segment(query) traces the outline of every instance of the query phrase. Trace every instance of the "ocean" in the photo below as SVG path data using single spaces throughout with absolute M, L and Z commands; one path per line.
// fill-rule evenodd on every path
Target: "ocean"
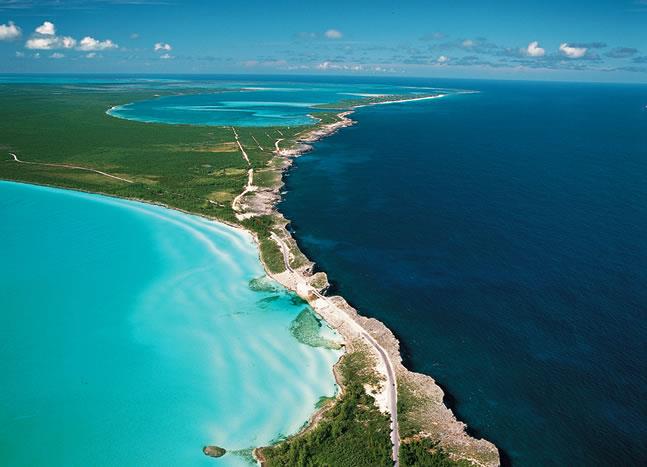
M 311 312 L 306 303 L 265 277 L 252 236 L 220 224 L 156 206 L 83 193 L 0 181 L 0 214 L 3 219 L 0 246 L 0 357 L 3 381 L 0 385 L 0 464 L 8 466 L 49 465 L 72 466 L 178 465 L 251 466 L 251 450 L 298 431 L 309 418 L 320 398 L 337 393 L 332 368 L 341 351 L 310 346 L 297 340 L 289 328 L 300 313 Z M 213 444 L 226 448 L 228 453 L 218 460 L 204 456 L 202 446 Z
M 409 368 L 432 375 L 447 392 L 446 401 L 475 434 L 491 440 L 501 449 L 504 463 L 523 466 L 573 466 L 644 465 L 647 461 L 647 91 L 645 85 L 419 80 L 406 81 L 411 84 L 479 90 L 479 94 L 459 94 L 429 101 L 361 108 L 353 116 L 359 123 L 316 144 L 314 150 L 298 159 L 286 178 L 286 194 L 280 206 L 305 253 L 330 275 L 334 292 L 346 297 L 361 313 L 381 320 L 398 336 Z
M 308 122 L 320 102 L 338 102 L 361 94 L 444 93 L 441 99 L 360 108 L 353 116 L 359 123 L 315 144 L 313 151 L 298 158 L 286 177 L 284 201 L 280 205 L 301 247 L 333 281 L 332 292 L 345 296 L 362 314 L 382 320 L 398 336 L 407 367 L 433 376 L 446 391 L 446 402 L 474 435 L 493 441 L 501 451 L 503 463 L 524 466 L 644 465 L 647 461 L 647 114 L 647 86 L 629 85 L 351 77 L 239 77 L 0 76 L 0 82 L 69 83 L 73 86 L 106 85 L 135 89 L 201 88 L 205 93 L 140 102 L 111 111 L 117 117 L 169 123 L 253 126 L 271 124 L 293 125 Z M 65 465 L 199 464 L 238 465 L 248 461 L 250 448 L 296 431 L 312 412 L 318 397 L 335 393 L 331 367 L 339 352 L 300 344 L 287 330 L 306 305 L 284 290 L 253 280 L 264 275 L 251 239 L 228 228 L 160 208 L 103 197 L 0 182 L 0 213 L 3 217 L 0 277 L 0 333 L 4 377 L 0 386 L 0 457 L 15 465 L 42 463 Z M 236 452 L 216 461 L 204 457 L 199 449 L 210 442 Z M 212 94 L 212 90 L 247 88 L 249 92 Z

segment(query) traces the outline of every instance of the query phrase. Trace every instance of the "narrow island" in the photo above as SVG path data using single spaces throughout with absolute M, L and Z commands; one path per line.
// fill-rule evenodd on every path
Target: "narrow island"
M 115 106 L 165 95 L 205 92 L 189 88 L 170 91 L 119 89 L 107 87 L 96 92 L 70 86 L 23 85 L 0 91 L 1 179 L 74 189 L 152 203 L 213 219 L 251 232 L 259 246 L 260 256 L 268 275 L 309 303 L 315 313 L 343 338 L 344 354 L 333 370 L 341 390 L 335 398 L 324 400 L 303 430 L 270 446 L 257 447 L 252 454 L 263 465 L 340 465 L 368 466 L 391 465 L 495 466 L 500 464 L 498 449 L 488 441 L 471 437 L 443 401 L 444 393 L 431 376 L 411 372 L 403 366 L 397 338 L 382 322 L 361 315 L 340 296 L 327 296 L 328 278 L 300 250 L 287 228 L 289 221 L 276 209 L 285 173 L 294 158 L 310 150 L 314 142 L 355 123 L 350 117 L 357 107 L 444 97 L 439 92 L 422 95 L 384 95 L 358 98 L 317 107 L 314 125 L 286 127 L 215 127 L 136 122 L 112 117 L 105 112 Z M 207 456 L 220 457 L 227 451 L 216 445 L 199 446 Z M 56 107 L 58 118 L 50 119 L 50 109 Z

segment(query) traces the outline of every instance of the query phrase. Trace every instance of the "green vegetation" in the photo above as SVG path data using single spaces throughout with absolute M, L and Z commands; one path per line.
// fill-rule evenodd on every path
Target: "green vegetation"
M 423 428 L 421 424 L 415 419 L 416 408 L 420 407 L 422 403 L 421 399 L 416 396 L 407 382 L 400 378 L 398 381 L 398 394 L 397 405 L 398 411 L 400 436 L 404 439 L 419 433 Z
M 210 148 L 216 148 L 233 139 L 229 130 L 199 127 L 138 123 L 117 119 L 109 116 L 104 112 L 113 105 L 152 97 L 152 93 L 112 90 L 90 91 L 75 87 L 0 85 L 0 161 L 0 178 L 66 187 L 155 202 L 231 221 L 233 216 L 230 206 L 208 201 L 213 193 L 239 193 L 246 180 L 245 174 L 241 171 L 230 173 L 226 169 L 245 169 L 243 162 L 238 152 L 212 152 Z M 20 164 L 10 161 L 9 152 L 16 154 L 23 161 L 75 165 L 99 170 L 134 181 L 130 184 L 93 173 L 67 168 Z
M 255 172 L 254 177 L 254 185 L 265 188 L 271 188 L 277 186 L 280 182 L 280 175 L 276 171 L 268 170 L 260 170 Z
M 337 404 L 326 411 L 316 427 L 276 445 L 262 450 L 268 467 L 281 466 L 336 466 L 372 467 L 392 465 L 389 421 L 389 417 L 381 413 L 374 404 L 374 399 L 365 392 L 363 385 L 377 382 L 377 378 L 372 369 L 369 353 L 362 351 L 355 351 L 344 356 L 339 366 L 340 373 L 344 383 L 344 392 Z
M 336 109 L 341 110 L 355 107 L 360 105 L 377 104 L 388 101 L 394 101 L 409 100 L 413 98 L 423 98 L 435 96 L 439 94 L 423 94 L 419 95 L 388 95 L 372 96 L 352 98 L 342 100 L 333 104 L 319 104 L 314 107 L 318 109 L 325 110 Z M 319 118 L 322 116 L 317 113 L 317 117 Z
M 261 258 L 271 273 L 278 273 L 285 270 L 285 265 L 283 255 L 281 249 L 277 243 L 271 239 L 271 233 L 276 224 L 277 220 L 275 216 L 269 215 L 257 216 L 242 221 L 242 225 L 250 230 L 254 231 L 258 236 Z
M 279 273 L 285 270 L 285 266 L 282 253 L 280 247 L 271 239 L 267 237 L 259 237 L 259 245 L 261 253 L 261 257 L 264 263 L 271 273 Z
M 335 401 L 336 399 L 335 397 L 321 396 L 315 405 L 315 409 L 320 409 L 325 407 Z
M 400 465 L 403 467 L 472 467 L 471 463 L 463 460 L 459 461 L 455 461 L 449 458 L 448 454 L 429 439 L 425 438 L 421 438 L 407 442 L 402 444 L 400 450 Z
M 327 107 L 329 109 L 334 109 L 334 112 L 317 112 L 316 117 L 319 121 L 320 124 L 328 124 L 336 122 L 338 119 L 337 115 L 340 111 L 349 109 L 347 108 L 349 107 L 342 104 L 343 103 L 333 104 L 325 104 L 315 105 L 316 108 L 323 110 Z
M 328 280 L 326 275 L 322 273 L 319 273 L 311 277 L 310 284 L 310 285 L 316 289 L 320 290 L 328 286 Z
M 243 189 L 247 179 L 247 165 L 238 148 L 231 128 L 143 123 L 114 118 L 106 114 L 106 110 L 115 105 L 151 98 L 161 91 L 137 91 L 109 86 L 93 86 L 92 90 L 79 86 L 37 85 L 0 85 L 0 179 L 13 180 L 76 189 L 157 203 L 232 223 L 238 224 L 230 203 Z M 304 127 L 280 128 L 283 137 L 276 128 L 237 128 L 239 137 L 253 167 L 261 170 L 260 181 L 266 186 L 279 179 L 278 173 L 265 170 L 273 157 L 274 141 L 284 137 L 286 146 Z M 272 215 L 246 220 L 243 225 L 258 234 L 262 257 L 272 272 L 284 271 L 281 249 L 268 237 L 274 222 Z M 135 182 L 129 183 L 95 173 L 70 168 L 18 163 L 12 160 L 11 152 L 26 162 L 73 165 L 101 171 Z M 189 89 L 178 89 L 173 92 L 196 92 Z

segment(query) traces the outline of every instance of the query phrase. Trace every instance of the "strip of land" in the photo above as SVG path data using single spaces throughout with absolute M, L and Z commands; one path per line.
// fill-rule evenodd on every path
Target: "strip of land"
M 391 422 L 390 426 L 392 449 L 392 458 L 396 467 L 398 463 L 398 456 L 400 443 L 397 413 L 397 384 L 392 362 L 386 352 L 375 339 L 371 336 L 348 314 L 331 300 L 309 284 L 306 278 L 289 265 L 289 249 L 283 240 L 273 232 L 271 237 L 280 245 L 286 269 L 284 273 L 271 276 L 287 287 L 295 290 L 300 296 L 308 301 L 314 310 L 330 324 L 334 323 L 333 327 L 342 334 L 347 343 L 356 339 L 363 339 L 378 357 L 381 364 L 377 368 L 385 381 L 377 391 L 383 393 L 382 400 L 386 402 L 383 407 L 389 414 Z
M 495 445 L 466 435 L 465 427 L 443 403 L 443 393 L 431 377 L 410 372 L 402 364 L 398 341 L 381 322 L 361 316 L 343 298 L 327 296 L 328 280 L 324 272 L 314 272 L 314 264 L 301 252 L 286 227 L 288 222 L 275 208 L 281 196 L 282 175 L 295 157 L 311 149 L 311 143 L 354 123 L 349 116 L 359 106 L 438 98 L 438 94 L 417 97 L 391 96 L 372 96 L 345 102 L 342 112 L 321 106 L 314 115 L 320 122 L 313 127 L 249 128 L 175 126 L 118 119 L 105 115 L 106 108 L 140 99 L 151 99 L 164 92 L 128 92 L 109 90 L 91 93 L 73 87 L 31 86 L 0 86 L 0 149 L 12 156 L 0 165 L 0 178 L 95 192 L 153 203 L 200 215 L 250 231 L 259 243 L 261 258 L 269 275 L 307 300 L 315 311 L 344 338 L 346 353 L 336 368 L 342 389 L 336 400 L 326 404 L 312 427 L 272 447 L 255 451 L 270 467 L 290 458 L 289 464 L 299 465 L 297 453 L 305 453 L 330 465 L 346 465 L 339 459 L 353 457 L 353 465 L 416 465 L 444 458 L 442 465 L 496 466 L 500 462 Z M 47 109 L 56 108 L 60 118 L 52 119 Z M 329 437 L 337 429 L 346 435 Z M 218 444 L 218 440 L 205 440 L 205 444 Z
M 283 221 L 283 228 L 271 231 L 271 238 L 279 245 L 285 270 L 271 274 L 273 278 L 308 301 L 318 315 L 343 336 L 348 352 L 352 352 L 358 347 L 370 350 L 376 363 L 373 368 L 378 377 L 378 383 L 366 388 L 371 393 L 380 409 L 389 415 L 390 423 L 391 457 L 395 465 L 399 465 L 400 444 L 402 440 L 398 417 L 398 393 L 406 391 L 406 400 L 410 404 L 405 412 L 408 435 L 405 446 L 417 444 L 426 439 L 444 454 L 448 452 L 448 458 L 466 462 L 470 465 L 489 466 L 499 465 L 498 451 L 490 442 L 470 438 L 465 432 L 465 425 L 457 420 L 443 402 L 443 393 L 430 377 L 410 372 L 402 365 L 398 341 L 380 321 L 363 317 L 341 297 L 327 297 L 321 292 L 329 286 L 324 273 L 312 274 L 313 264 L 307 261 L 304 265 L 301 258 L 302 254 L 285 228 L 287 221 Z M 354 110 L 347 110 L 336 115 L 336 121 L 325 123 L 300 135 L 290 149 L 280 149 L 277 141 L 275 148 L 277 155 L 288 159 L 297 156 L 310 149 L 310 144 L 354 123 L 349 117 Z M 403 102 L 407 99 L 390 99 L 388 103 Z M 440 96 L 430 96 L 411 100 L 423 100 Z M 303 266 L 295 268 L 291 265 L 295 262 Z

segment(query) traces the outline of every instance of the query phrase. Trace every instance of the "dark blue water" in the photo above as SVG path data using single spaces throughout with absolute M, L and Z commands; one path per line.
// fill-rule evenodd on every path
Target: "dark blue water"
M 452 84 L 433 81 L 427 84 L 481 89 L 481 94 L 452 96 L 432 101 L 365 108 L 354 114 L 359 124 L 317 144 L 315 151 L 299 159 L 287 179 L 288 194 L 281 206 L 305 251 L 334 280 L 335 289 L 364 313 L 384 321 L 401 340 L 409 367 L 433 375 L 451 396 L 450 403 L 476 433 L 496 443 L 511 464 L 527 466 L 646 465 L 647 456 L 647 86 L 473 82 Z

